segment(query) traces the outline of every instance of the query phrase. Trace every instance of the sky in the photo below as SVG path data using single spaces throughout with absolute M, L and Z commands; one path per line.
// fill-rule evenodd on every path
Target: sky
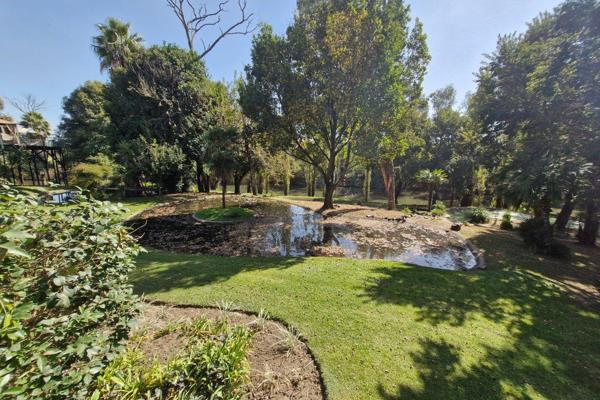
M 183 29 L 166 4 L 166 0 L 0 0 L 0 97 L 17 98 L 28 93 L 45 102 L 42 112 L 54 128 L 59 124 L 62 113 L 62 99 L 87 80 L 107 80 L 107 74 L 99 71 L 99 63 L 90 46 L 91 38 L 97 31 L 95 25 L 113 17 L 130 22 L 133 30 L 144 37 L 146 45 L 174 43 L 187 48 Z M 524 31 L 530 21 L 542 11 L 549 10 L 559 4 L 560 0 L 408 0 L 413 18 L 418 18 L 423 22 L 432 59 L 423 85 L 427 94 L 448 85 L 454 85 L 460 103 L 466 94 L 475 89 L 474 77 L 486 53 L 493 53 L 498 35 Z M 241 72 L 250 59 L 251 36 L 232 36 L 223 40 L 205 59 L 211 79 L 230 81 Z M 255 14 L 255 21 L 271 24 L 276 32 L 282 34 L 292 21 L 295 10 L 295 0 L 248 0 L 248 9 Z M 231 0 L 230 11 L 223 21 L 236 17 L 236 0 Z M 21 114 L 8 103 L 4 111 L 16 118 Z M 216 5 L 217 0 L 204 0 L 209 6 Z M 206 32 L 209 39 L 213 32 Z

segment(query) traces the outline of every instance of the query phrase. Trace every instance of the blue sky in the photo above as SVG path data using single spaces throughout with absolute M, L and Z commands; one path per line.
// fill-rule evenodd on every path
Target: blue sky
M 60 122 L 62 98 L 86 80 L 106 80 L 106 74 L 100 74 L 98 61 L 90 48 L 91 37 L 96 33 L 95 25 L 110 16 L 130 22 L 133 29 L 144 37 L 147 45 L 169 42 L 185 46 L 184 34 L 176 18 L 167 7 L 165 0 L 0 0 L 0 90 L 0 96 L 12 98 L 31 93 L 46 104 L 43 112 L 54 128 Z M 524 31 L 528 22 L 542 11 L 551 9 L 559 4 L 559 0 L 410 0 L 412 16 L 420 18 L 424 24 L 432 59 L 425 82 L 425 89 L 427 93 L 450 84 L 455 85 L 461 102 L 466 92 L 474 90 L 474 75 L 483 59 L 483 53 L 493 52 L 498 34 Z M 251 37 L 235 36 L 226 39 L 205 58 L 212 79 L 232 80 L 236 71 L 240 73 L 249 60 Z M 248 0 L 248 7 L 256 14 L 255 21 L 270 23 L 278 33 L 283 33 L 292 20 L 295 7 L 295 0 Z M 19 113 L 9 104 L 5 111 L 19 119 Z M 217 0 L 205 0 L 209 4 L 214 4 Z

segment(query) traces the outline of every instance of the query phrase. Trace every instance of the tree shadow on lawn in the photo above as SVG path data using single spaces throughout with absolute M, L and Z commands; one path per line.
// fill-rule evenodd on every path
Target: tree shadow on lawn
M 420 349 L 410 354 L 419 375 L 420 387 L 401 385 L 391 392 L 389 387 L 379 386 L 380 397 L 384 399 L 501 399 L 509 398 L 592 399 L 600 394 L 600 348 L 599 343 L 600 317 L 597 313 L 585 310 L 566 296 L 563 289 L 539 273 L 520 267 L 508 267 L 510 260 L 506 257 L 499 266 L 498 260 L 492 260 L 492 270 L 466 273 L 401 269 L 387 266 L 376 269 L 376 273 L 367 284 L 364 293 L 365 299 L 381 304 L 411 305 L 416 309 L 417 321 L 435 326 L 485 328 L 487 323 L 493 331 L 499 323 L 501 347 L 491 343 L 481 344 L 473 351 L 470 336 L 460 338 L 460 346 L 440 338 L 423 338 L 420 342 Z M 509 256 L 517 261 L 518 253 Z
M 303 262 L 305 258 L 297 257 L 293 258 L 273 257 L 234 257 L 177 253 L 158 250 L 151 250 L 150 252 L 138 256 L 138 268 L 132 272 L 131 276 L 136 292 L 142 292 L 148 294 L 168 292 L 174 289 L 185 289 L 223 282 L 240 273 L 262 269 L 286 269 Z

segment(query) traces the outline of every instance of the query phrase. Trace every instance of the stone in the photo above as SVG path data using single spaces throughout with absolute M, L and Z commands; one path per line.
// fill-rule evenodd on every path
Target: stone
M 451 226 L 451 230 L 454 231 L 460 231 L 462 226 L 461 224 L 455 223 L 457 224 L 452 224 Z

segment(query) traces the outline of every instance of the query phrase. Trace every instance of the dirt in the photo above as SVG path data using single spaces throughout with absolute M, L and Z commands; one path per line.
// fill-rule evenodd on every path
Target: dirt
M 309 350 L 298 334 L 292 332 L 284 325 L 275 321 L 244 313 L 209 308 L 189 307 L 178 307 L 166 305 L 145 304 L 136 330 L 152 334 L 174 323 L 191 321 L 200 318 L 206 318 L 214 320 L 227 320 L 230 324 L 246 326 L 254 332 L 248 358 L 250 369 L 248 389 L 248 399 L 301 399 L 312 400 L 323 399 L 324 395 L 319 371 Z M 185 343 L 175 332 L 143 343 L 142 350 L 148 359 L 155 359 L 165 363 L 181 349 Z
M 137 215 L 130 223 L 135 228 L 143 245 L 173 251 L 226 256 L 301 256 L 310 255 L 385 259 L 436 268 L 460 270 L 473 268 L 478 265 L 465 239 L 459 234 L 450 230 L 451 222 L 445 218 L 435 218 L 418 215 L 405 215 L 398 211 L 390 211 L 362 206 L 346 205 L 336 205 L 335 209 L 318 214 L 300 210 L 318 211 L 320 204 L 316 202 L 278 199 L 277 201 L 240 196 L 229 196 L 229 204 L 252 208 L 255 214 L 254 219 L 227 226 L 208 223 L 199 223 L 191 216 L 195 211 L 210 206 L 219 199 L 213 196 L 200 196 L 195 200 L 186 200 L 155 207 Z

